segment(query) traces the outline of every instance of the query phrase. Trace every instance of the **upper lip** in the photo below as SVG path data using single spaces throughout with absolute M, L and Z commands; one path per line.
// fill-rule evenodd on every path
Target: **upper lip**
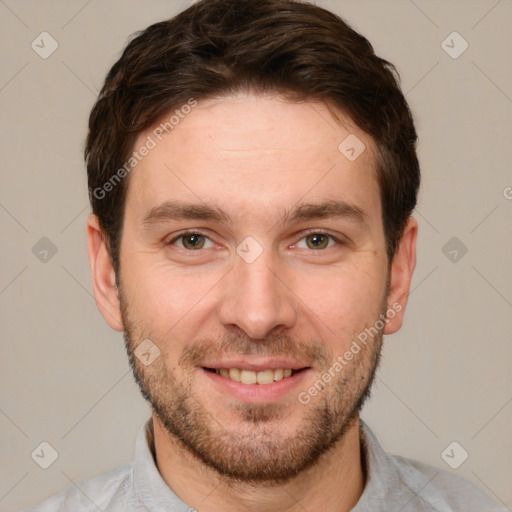
M 270 359 L 256 358 L 251 360 L 243 359 L 238 359 L 219 361 L 208 361 L 200 365 L 205 368 L 219 369 L 223 368 L 227 369 L 234 368 L 245 370 L 256 371 L 256 372 L 270 369 L 274 370 L 279 369 L 288 369 L 297 370 L 307 368 L 310 366 L 300 362 L 284 359 L 274 358 Z

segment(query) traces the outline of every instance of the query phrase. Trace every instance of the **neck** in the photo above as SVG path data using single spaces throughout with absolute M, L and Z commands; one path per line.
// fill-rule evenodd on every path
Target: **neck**
M 306 510 L 321 510 L 325 512 L 348 512 L 354 507 L 363 492 L 365 480 L 362 464 L 360 446 L 359 420 L 357 416 L 343 437 L 329 452 L 322 455 L 316 464 L 283 483 L 256 482 L 246 483 L 235 482 L 206 466 L 169 434 L 153 412 L 154 445 L 156 456 L 156 463 L 161 476 L 174 493 L 184 502 L 197 510 L 207 509 L 211 512 L 247 512 L 256 509 L 261 512 L 302 512 Z

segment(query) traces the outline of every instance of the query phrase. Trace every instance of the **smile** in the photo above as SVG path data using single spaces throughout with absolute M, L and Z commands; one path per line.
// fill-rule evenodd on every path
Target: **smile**
M 204 368 L 209 371 L 243 384 L 254 384 L 267 385 L 287 378 L 302 370 L 282 369 L 267 369 L 260 371 L 254 371 L 245 369 L 233 368 Z

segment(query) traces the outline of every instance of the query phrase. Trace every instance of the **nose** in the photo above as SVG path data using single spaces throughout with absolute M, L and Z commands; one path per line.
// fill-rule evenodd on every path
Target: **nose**
M 224 285 L 218 310 L 219 319 L 222 325 L 228 330 L 236 327 L 243 330 L 252 339 L 264 339 L 272 329 L 283 328 L 290 328 L 295 324 L 297 316 L 295 297 L 287 282 L 281 266 L 275 263 L 271 251 L 266 250 L 255 261 L 249 263 L 237 255 L 232 269 L 224 279 Z

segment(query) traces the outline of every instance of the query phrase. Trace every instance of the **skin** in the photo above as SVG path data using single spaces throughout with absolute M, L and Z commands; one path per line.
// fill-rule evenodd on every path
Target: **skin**
M 339 123 L 321 102 L 291 103 L 275 95 L 240 94 L 199 103 L 179 125 L 159 142 L 130 174 L 120 254 L 120 291 L 116 287 L 114 270 L 96 216 L 90 215 L 87 227 L 90 260 L 96 301 L 109 326 L 124 333 L 135 376 L 157 410 L 153 412 L 156 462 L 162 477 L 178 497 L 199 511 L 296 511 L 303 510 L 348 511 L 356 504 L 364 489 L 365 477 L 361 461 L 357 403 L 370 385 L 384 335 L 400 330 L 416 259 L 417 222 L 410 217 L 391 265 L 386 256 L 379 189 L 376 179 L 373 140 L 339 111 Z M 299 361 L 306 369 L 288 390 L 276 398 L 242 397 L 227 391 L 202 368 L 202 363 L 236 358 L 240 362 L 268 364 L 277 358 Z M 373 325 L 387 309 L 396 310 L 383 329 L 305 406 L 296 399 L 332 367 L 336 357 L 345 353 L 359 333 Z M 232 220 L 166 219 L 148 226 L 143 223 L 149 211 L 170 199 L 212 205 L 229 215 Z M 313 218 L 292 222 L 283 215 L 299 204 L 314 204 L 341 199 L 365 213 L 362 222 L 352 216 Z M 332 431 L 320 435 L 331 444 L 301 467 L 298 461 L 314 436 L 311 427 L 324 410 L 331 413 Z M 355 161 L 349 161 L 337 148 L 349 134 L 355 134 L 367 147 Z M 152 365 L 144 366 L 132 353 L 143 339 L 149 339 L 161 352 Z M 237 254 L 237 248 L 248 236 L 257 241 L 262 252 L 251 264 Z M 191 239 L 205 244 L 198 250 L 177 236 L 190 229 L 199 231 L 208 238 Z M 198 456 L 193 447 L 201 442 L 208 458 Z M 151 130 L 140 135 L 135 147 L 142 145 Z M 179 437 L 180 429 L 189 433 L 188 445 Z M 194 425 L 192 429 L 179 424 L 185 416 Z M 254 477 L 271 464 L 267 478 Z M 310 232 L 336 237 L 314 239 Z M 231 474 L 219 472 L 219 467 L 230 468 Z

